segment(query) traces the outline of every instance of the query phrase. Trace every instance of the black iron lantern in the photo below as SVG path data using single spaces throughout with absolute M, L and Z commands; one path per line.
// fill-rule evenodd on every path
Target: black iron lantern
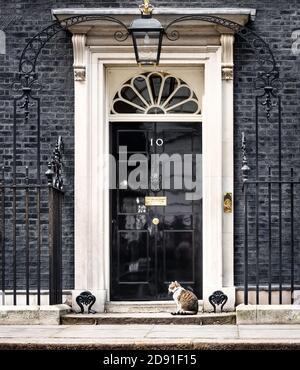
M 152 18 L 152 14 L 153 8 L 149 1 L 150 0 L 144 0 L 144 4 L 140 6 L 141 14 L 141 18 L 135 19 L 129 28 L 129 31 L 132 37 L 135 54 L 137 63 L 143 65 L 157 65 L 159 62 L 161 50 L 162 40 L 164 32 L 164 29 L 161 24 L 157 19 Z

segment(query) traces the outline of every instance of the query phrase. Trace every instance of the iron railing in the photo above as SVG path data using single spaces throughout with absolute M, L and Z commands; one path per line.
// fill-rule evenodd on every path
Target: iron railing
M 10 180 L 3 166 L 0 187 L 0 232 L 1 288 L 3 296 L 2 303 L 15 305 L 20 304 L 57 304 L 62 302 L 61 260 L 62 256 L 62 209 L 63 187 L 61 172 L 61 158 L 63 147 L 62 139 L 59 137 L 46 173 L 48 179 L 48 183 L 29 177 L 29 167 L 18 171 L 19 180 Z M 47 295 L 50 299 L 44 299 Z
M 300 236 L 297 232 L 300 228 L 300 220 L 297 216 L 300 210 L 300 181 L 295 178 L 293 167 L 290 169 L 288 177 L 283 178 L 280 171 L 278 178 L 278 167 L 273 171 L 271 167 L 268 168 L 268 176 L 249 181 L 248 175 L 250 170 L 247 163 L 246 140 L 243 134 L 243 163 L 242 167 L 243 177 L 244 213 L 244 303 L 261 304 L 293 304 L 297 298 L 295 293 L 300 289 Z M 265 298 L 261 293 L 266 292 Z

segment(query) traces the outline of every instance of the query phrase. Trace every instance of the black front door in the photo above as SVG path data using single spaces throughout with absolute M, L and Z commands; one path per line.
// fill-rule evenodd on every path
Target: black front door
M 192 289 L 201 298 L 202 290 L 202 194 L 191 199 L 191 194 L 196 190 L 191 188 L 198 178 L 202 184 L 201 163 L 202 139 L 200 123 L 111 123 L 111 153 L 115 159 L 115 164 L 111 166 L 111 190 L 110 194 L 111 216 L 111 300 L 169 300 L 167 288 L 170 281 L 177 280 L 184 286 Z

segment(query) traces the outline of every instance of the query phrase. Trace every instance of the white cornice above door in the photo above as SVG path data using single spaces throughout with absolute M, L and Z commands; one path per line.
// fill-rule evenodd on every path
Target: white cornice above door
M 235 21 L 243 25 L 247 23 L 250 17 L 253 22 L 256 16 L 256 9 L 252 8 L 165 8 L 155 8 L 153 12 L 153 16 L 173 16 L 173 18 L 186 15 L 214 15 Z M 121 16 L 136 15 L 140 14 L 140 10 L 137 8 L 62 8 L 60 9 L 52 9 L 51 11 L 53 18 L 61 20 L 70 17 L 78 15 L 104 15 Z
M 195 16 L 199 15 L 208 15 L 220 17 L 237 23 L 241 25 L 245 25 L 251 20 L 255 20 L 256 9 L 250 8 L 154 8 L 153 16 L 156 18 L 165 26 L 178 17 L 191 15 Z M 180 37 L 176 42 L 176 46 L 200 45 L 198 46 L 213 45 L 220 45 L 220 34 L 229 33 L 233 33 L 233 31 L 225 27 L 203 21 L 196 20 L 189 20 L 177 24 L 174 27 L 180 32 Z M 109 45 L 121 45 L 113 38 L 114 34 L 120 27 L 116 24 L 108 21 L 93 19 L 73 25 L 68 29 L 73 33 L 77 33 L 86 34 L 86 46 Z M 67 18 L 78 16 L 111 16 L 121 21 L 126 25 L 129 26 L 136 15 L 140 14 L 139 8 L 120 8 L 116 9 L 106 8 L 69 8 L 65 9 L 52 9 L 52 18 L 61 21 Z M 174 43 L 164 38 L 164 45 L 174 45 Z M 130 44 L 132 40 L 128 39 L 123 45 Z

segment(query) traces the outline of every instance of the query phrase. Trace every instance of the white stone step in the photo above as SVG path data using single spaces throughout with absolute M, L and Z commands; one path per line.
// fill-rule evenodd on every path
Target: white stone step
M 64 325 L 137 325 L 233 325 L 236 321 L 235 313 L 199 313 L 196 315 L 173 315 L 169 312 L 162 313 L 105 313 L 87 314 L 73 313 L 64 315 L 61 319 L 61 323 Z
M 170 300 L 171 301 L 121 301 L 119 302 L 115 301 L 111 302 L 107 302 L 105 306 L 106 313 L 162 313 L 174 311 L 176 308 L 175 302 Z M 199 299 L 199 312 L 203 312 L 203 301 Z

